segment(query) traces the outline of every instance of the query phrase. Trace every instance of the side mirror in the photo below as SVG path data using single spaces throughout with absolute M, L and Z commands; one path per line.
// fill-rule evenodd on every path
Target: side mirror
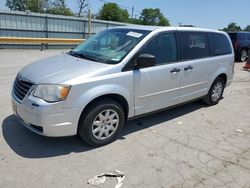
M 150 54 L 142 54 L 137 57 L 135 65 L 134 64 L 135 69 L 139 69 L 144 68 L 155 66 L 156 63 L 155 56 L 154 56 Z

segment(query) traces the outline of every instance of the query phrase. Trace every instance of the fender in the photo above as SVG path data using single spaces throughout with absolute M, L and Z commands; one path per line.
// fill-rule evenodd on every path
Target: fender
M 128 103 L 128 105 L 131 98 L 131 94 L 129 91 L 122 87 L 118 85 L 108 84 L 104 84 L 106 85 L 101 85 L 93 88 L 87 91 L 81 95 L 77 101 L 77 103 L 82 105 L 85 106 L 92 101 L 97 98 L 104 95 L 111 94 L 117 94 L 123 96 L 127 101 Z
M 78 109 L 78 117 L 80 117 L 80 115 L 84 109 L 89 103 L 95 99 L 104 95 L 113 94 L 117 94 L 122 96 L 123 97 L 124 97 L 128 104 L 129 109 L 127 110 L 129 111 L 128 115 L 129 117 L 134 116 L 133 103 L 133 96 L 131 95 L 134 92 L 130 93 L 129 90 L 119 85 L 113 84 L 101 84 L 103 85 L 98 85 L 94 87 L 91 87 L 83 92 L 76 98 L 73 97 L 77 95 L 75 95 L 70 99 L 74 98 L 74 100 L 70 100 L 71 102 L 73 101 L 74 103 L 70 103 L 67 105 L 66 103 L 65 108 L 67 108 L 74 107 Z
M 226 74 L 228 80 L 228 76 L 227 69 L 224 67 L 222 67 L 219 69 L 211 76 L 209 81 L 208 82 L 208 92 L 209 90 L 212 85 L 214 81 L 218 76 L 222 74 Z

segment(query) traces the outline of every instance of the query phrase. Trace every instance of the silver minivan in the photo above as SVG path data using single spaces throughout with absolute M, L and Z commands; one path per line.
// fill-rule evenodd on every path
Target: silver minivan
M 87 144 L 95 146 L 105 145 L 113 141 L 122 129 L 125 121 L 131 118 L 201 98 L 207 105 L 216 105 L 222 97 L 225 86 L 229 85 L 232 81 L 234 69 L 234 52 L 228 35 L 222 31 L 183 27 L 126 26 L 106 30 L 94 35 L 71 51 L 58 56 L 49 58 L 30 64 L 22 69 L 18 74 L 13 85 L 12 96 L 13 111 L 23 125 L 32 131 L 44 136 L 54 137 L 69 136 L 79 134 Z

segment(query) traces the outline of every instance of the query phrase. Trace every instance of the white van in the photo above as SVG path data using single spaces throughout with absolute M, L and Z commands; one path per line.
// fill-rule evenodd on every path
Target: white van
M 68 136 L 79 134 L 87 144 L 99 146 L 109 143 L 115 139 L 122 128 L 125 121 L 134 117 L 200 98 L 209 105 L 216 105 L 222 97 L 225 86 L 229 85 L 232 81 L 234 69 L 234 53 L 229 36 L 224 32 L 212 30 L 183 27 L 160 27 L 138 26 L 127 26 L 105 30 L 96 34 L 70 52 L 36 62 L 24 67 L 18 74 L 13 86 L 12 97 L 14 113 L 27 128 L 41 135 L 53 137 Z

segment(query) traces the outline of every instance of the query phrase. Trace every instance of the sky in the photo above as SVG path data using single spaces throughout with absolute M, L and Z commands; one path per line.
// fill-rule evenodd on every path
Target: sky
M 132 5 L 135 9 L 134 16 L 139 16 L 142 9 L 147 8 L 159 8 L 166 18 L 170 21 L 171 25 L 177 25 L 180 23 L 188 25 L 193 25 L 197 27 L 209 28 L 214 29 L 220 29 L 227 26 L 230 22 L 235 22 L 243 28 L 250 24 L 250 0 L 239 0 L 241 1 L 233 0 L 150 0 L 108 0 L 106 1 L 114 2 L 127 8 L 127 9 L 131 15 Z M 97 13 L 98 11 L 104 3 L 103 0 L 88 0 L 93 13 Z M 76 13 L 77 7 L 77 0 L 66 0 L 68 6 Z M 5 9 L 5 0 L 0 0 L 0 9 Z

